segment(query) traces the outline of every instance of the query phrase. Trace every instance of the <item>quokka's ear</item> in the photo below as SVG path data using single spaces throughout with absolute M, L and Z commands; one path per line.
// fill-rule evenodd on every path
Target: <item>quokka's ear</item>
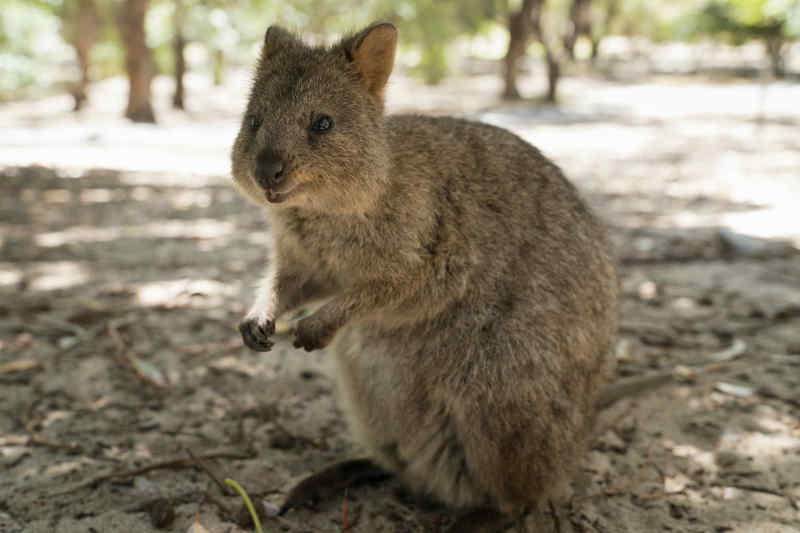
M 269 27 L 265 33 L 262 56 L 266 59 L 273 55 L 279 50 L 294 46 L 301 44 L 300 40 L 294 35 L 288 31 L 278 26 L 274 25 Z
M 397 39 L 397 31 L 394 25 L 390 23 L 377 23 L 352 36 L 343 40 L 341 44 L 348 60 L 353 62 L 361 75 L 364 84 L 368 91 L 378 97 L 382 99 L 384 88 L 393 69 Z

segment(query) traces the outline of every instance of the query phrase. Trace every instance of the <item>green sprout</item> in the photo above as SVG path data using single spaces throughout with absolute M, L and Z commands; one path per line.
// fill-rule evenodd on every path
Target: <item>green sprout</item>
M 244 489 L 235 481 L 227 477 L 224 481 L 228 485 L 233 487 L 240 495 L 244 501 L 251 515 L 254 525 L 255 523 L 256 533 L 263 533 L 261 526 L 260 521 L 253 505 L 248 495 Z

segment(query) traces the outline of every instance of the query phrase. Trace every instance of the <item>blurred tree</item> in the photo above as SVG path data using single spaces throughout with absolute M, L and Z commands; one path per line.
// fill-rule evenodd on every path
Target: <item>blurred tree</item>
M 519 60 L 524 56 L 530 36 L 535 37 L 544 51 L 544 57 L 547 69 L 548 85 L 544 100 L 549 103 L 555 103 L 557 98 L 557 87 L 562 73 L 562 62 L 566 60 L 560 48 L 559 43 L 563 43 L 563 36 L 559 39 L 545 30 L 545 27 L 555 28 L 558 24 L 551 21 L 547 24 L 543 23 L 547 9 L 551 5 L 545 0 L 524 0 L 519 11 L 509 16 L 509 46 L 505 59 L 505 69 L 504 74 L 505 84 L 503 96 L 510 99 L 516 99 L 520 97 L 517 85 L 517 77 L 519 66 Z
M 464 0 L 460 2 L 445 2 L 438 0 L 407 0 L 403 2 L 378 2 L 373 9 L 376 18 L 390 20 L 397 25 L 406 42 L 411 44 L 419 52 L 419 60 L 414 70 L 429 84 L 439 83 L 448 73 L 450 66 L 448 51 L 460 36 L 475 36 L 507 10 L 506 0 Z
M 185 108 L 184 103 L 184 77 L 186 70 L 185 50 L 186 46 L 185 29 L 187 7 L 183 0 L 174 0 L 173 24 L 174 30 L 173 41 L 174 69 L 175 89 L 173 95 L 172 104 L 174 108 L 182 110 Z
M 566 61 L 566 58 L 562 58 L 559 48 L 559 43 L 563 42 L 563 39 L 557 39 L 557 35 L 550 35 L 545 31 L 545 27 L 542 22 L 546 0 L 541 0 L 542 5 L 542 9 L 539 10 L 538 17 L 534 19 L 534 31 L 537 38 L 543 47 L 547 69 L 547 90 L 544 98 L 547 103 L 555 103 L 557 100 L 557 88 L 562 72 L 562 62 Z
M 172 95 L 172 107 L 178 109 L 185 109 L 187 102 L 185 77 L 191 66 L 186 54 L 190 44 L 196 44 L 197 59 L 205 58 L 205 64 L 196 66 L 210 74 L 216 87 L 224 82 L 226 59 L 249 50 L 252 44 L 263 35 L 266 24 L 258 29 L 258 35 L 254 34 L 248 26 L 253 23 L 250 10 L 258 8 L 259 2 L 241 3 L 235 0 L 153 0 L 147 12 L 146 21 L 147 42 L 152 50 L 156 72 L 172 76 L 174 80 L 174 91 Z
M 65 42 L 71 46 L 75 54 L 78 68 L 78 79 L 69 81 L 67 86 L 74 100 L 73 111 L 79 111 L 88 100 L 88 88 L 91 76 L 90 69 L 92 48 L 97 41 L 103 25 L 103 21 L 95 0 L 34 0 L 31 7 L 37 8 L 57 18 L 59 22 L 59 31 Z M 13 2 L 3 2 L 0 6 L 0 11 L 10 6 L 13 8 Z M 35 40 L 35 36 L 31 36 L 31 40 Z
M 708 34 L 724 38 L 736 45 L 755 39 L 761 40 L 764 44 L 773 74 L 779 77 L 785 75 L 784 62 L 785 45 L 790 39 L 800 37 L 800 0 L 711 0 L 702 9 L 697 19 L 696 32 L 700 34 Z
M 128 102 L 124 116 L 135 122 L 156 122 L 151 103 L 151 83 L 155 70 L 151 52 L 147 45 L 145 31 L 145 17 L 148 5 L 148 0 L 122 0 L 117 16 L 117 21 L 125 50 L 125 62 L 129 83 Z
M 593 2 L 594 8 L 592 11 L 592 20 L 589 37 L 591 46 L 590 59 L 593 63 L 598 59 L 601 40 L 610 33 L 612 26 L 621 7 L 621 0 L 602 0 Z
M 232 39 L 231 38 L 232 29 L 229 17 L 222 9 L 217 8 L 211 10 L 209 19 L 212 25 L 211 39 L 209 45 L 212 49 L 213 73 L 213 81 L 215 86 L 220 86 L 224 83 L 224 79 L 226 70 L 226 50 Z
M 71 92 L 74 99 L 73 109 L 77 111 L 81 109 L 88 99 L 88 88 L 90 81 L 90 61 L 92 48 L 98 37 L 101 24 L 101 20 L 95 0 L 65 0 L 62 6 L 61 14 L 62 20 L 62 32 L 67 40 L 75 49 L 79 70 L 79 80 L 71 86 Z
M 563 39 L 565 49 L 571 60 L 575 60 L 575 46 L 579 37 L 583 36 L 591 38 L 592 32 L 592 0 L 574 0 L 571 4 L 569 12 L 569 24 Z
M 517 82 L 520 61 L 524 56 L 533 28 L 533 18 L 539 19 L 543 0 L 524 0 L 519 10 L 510 14 L 508 18 L 509 43 L 504 62 L 504 86 L 503 97 L 507 99 L 521 99 Z

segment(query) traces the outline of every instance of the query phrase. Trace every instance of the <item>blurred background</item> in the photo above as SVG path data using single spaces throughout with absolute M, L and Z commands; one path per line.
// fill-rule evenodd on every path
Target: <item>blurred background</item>
M 496 71 L 502 79 L 502 97 L 513 99 L 521 96 L 518 78 L 536 62 L 546 65 L 547 86 L 541 97 L 550 103 L 557 100 L 559 79 L 576 71 L 600 73 L 609 78 L 657 73 L 722 75 L 753 78 L 767 75 L 783 79 L 798 75 L 800 61 L 795 44 L 800 34 L 800 3 L 796 0 L 678 0 L 664 4 L 637 0 L 467 0 L 460 2 L 433 1 L 333 0 L 248 1 L 236 0 L 2 0 L 0 100 L 9 101 L 66 91 L 72 95 L 75 111 L 84 108 L 91 92 L 103 99 L 105 85 L 93 85 L 127 74 L 131 88 L 124 114 L 136 122 L 157 121 L 151 94 L 151 80 L 162 76 L 173 79 L 172 107 L 193 109 L 185 87 L 223 86 L 240 68 L 250 66 L 268 24 L 280 24 L 300 31 L 311 43 L 329 43 L 339 35 L 377 20 L 393 21 L 402 34 L 400 63 L 405 71 L 428 84 L 438 84 L 452 74 Z
M 655 3 L 642 0 L 490 0 L 440 1 L 326 0 L 256 1 L 228 0 L 0 0 L 0 117 L 5 127 L 0 139 L 4 163 L 162 170 L 223 174 L 228 172 L 227 152 L 247 96 L 250 72 L 267 26 L 280 23 L 301 33 L 311 43 L 327 43 L 374 20 L 392 20 L 401 31 L 398 65 L 389 93 L 389 110 L 470 114 L 492 109 L 515 107 L 514 117 L 481 117 L 488 120 L 517 119 L 510 127 L 518 130 L 537 122 L 597 123 L 624 116 L 649 118 L 686 115 L 734 116 L 760 124 L 797 119 L 797 82 L 800 76 L 800 0 L 681 0 Z M 614 142 L 614 150 L 631 150 L 629 142 Z M 154 124 L 158 127 L 130 127 L 135 124 Z
M 401 29 L 401 66 L 427 84 L 437 84 L 453 73 L 480 70 L 497 70 L 503 79 L 502 97 L 519 98 L 518 78 L 530 58 L 546 64 L 547 89 L 542 96 L 547 101 L 556 101 L 559 79 L 578 64 L 609 76 L 621 75 L 615 63 L 630 62 L 623 74 L 666 73 L 712 73 L 751 77 L 765 74 L 783 79 L 797 73 L 799 60 L 795 44 L 800 34 L 800 4 L 795 0 L 681 0 L 658 4 L 641 0 L 472 0 L 457 2 L 422 0 L 391 2 L 379 0 L 353 1 L 311 0 L 273 1 L 183 0 L 2 0 L 0 100 L 5 101 L 62 91 L 71 93 L 76 111 L 85 106 L 93 84 L 127 74 L 131 88 L 125 113 L 132 121 L 157 121 L 152 108 L 150 81 L 162 75 L 175 79 L 171 105 L 178 109 L 191 108 L 186 96 L 187 77 L 207 77 L 215 88 L 225 84 L 240 67 L 250 65 L 268 24 L 281 24 L 301 31 L 312 43 L 332 42 L 339 33 L 363 26 L 373 20 L 391 20 Z
M 328 43 L 375 20 L 392 20 L 400 30 L 399 58 L 388 92 L 388 111 L 463 115 L 508 127 L 546 151 L 586 190 L 709 196 L 756 205 L 758 209 L 685 212 L 666 221 L 663 213 L 647 218 L 684 227 L 720 224 L 763 237 L 800 238 L 800 224 L 794 223 L 794 199 L 798 197 L 800 98 L 800 0 L 680 0 L 659 3 L 640 0 L 413 0 L 394 2 L 379 0 L 0 0 L 0 164 L 40 165 L 77 174 L 91 168 L 168 173 L 160 179 L 227 180 L 230 150 L 249 91 L 251 71 L 266 28 L 275 23 L 295 30 L 311 43 Z

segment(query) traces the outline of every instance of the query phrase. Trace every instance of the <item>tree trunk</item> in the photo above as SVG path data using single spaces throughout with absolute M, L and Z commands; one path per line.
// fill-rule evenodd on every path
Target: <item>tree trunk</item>
M 785 41 L 781 35 L 766 36 L 765 43 L 766 52 L 769 58 L 770 66 L 773 76 L 777 78 L 783 78 L 785 75 L 785 69 L 783 51 Z
M 88 88 L 90 81 L 90 63 L 91 51 L 97 36 L 99 24 L 99 17 L 94 0 L 78 0 L 77 11 L 74 15 L 74 23 L 69 25 L 70 40 L 75 48 L 80 74 L 79 79 L 72 88 L 72 95 L 74 99 L 74 111 L 79 111 L 88 100 Z
M 590 59 L 593 65 L 599 56 L 599 50 L 602 39 L 608 34 L 619 11 L 620 0 L 609 0 L 603 13 L 602 20 L 596 26 L 591 29 L 591 53 Z
M 558 49 L 545 32 L 543 28 L 543 23 L 544 5 L 546 0 L 540 0 L 539 7 L 533 18 L 533 32 L 542 45 L 545 51 L 545 58 L 547 67 L 548 87 L 545 96 L 545 101 L 549 103 L 556 103 L 557 99 L 557 87 L 560 80 L 561 72 L 561 59 L 558 55 Z
M 509 16 L 509 45 L 504 61 L 504 87 L 503 98 L 510 99 L 519 99 L 520 95 L 517 85 L 517 80 L 520 60 L 524 57 L 526 48 L 531 34 L 531 22 L 533 10 L 540 4 L 542 0 L 524 0 L 519 12 L 513 13 Z
M 144 122 L 155 123 L 155 117 L 151 104 L 151 83 L 154 72 L 154 66 L 150 50 L 147 46 L 145 35 L 145 15 L 147 10 L 148 0 L 124 0 L 119 11 L 118 22 L 126 57 L 126 68 L 129 80 L 129 88 L 128 103 L 124 116 L 135 122 Z
M 578 39 L 582 34 L 591 38 L 591 0 L 573 0 L 570 9 L 570 26 L 564 38 L 564 47 L 571 59 L 575 60 L 575 53 L 574 49 Z
M 558 60 L 554 56 L 550 49 L 545 46 L 546 50 L 546 57 L 548 80 L 548 86 L 545 98 L 546 102 L 554 104 L 557 102 L 557 88 L 561 73 L 561 66 Z
M 174 108 L 182 110 L 185 109 L 184 102 L 184 75 L 186 71 L 185 51 L 186 41 L 184 35 L 185 9 L 182 0 L 175 0 L 174 25 L 174 36 L 173 43 L 175 90 L 172 103 Z
M 602 37 L 600 36 L 592 36 L 591 40 L 590 57 L 590 63 L 594 65 L 599 56 L 599 48 Z

